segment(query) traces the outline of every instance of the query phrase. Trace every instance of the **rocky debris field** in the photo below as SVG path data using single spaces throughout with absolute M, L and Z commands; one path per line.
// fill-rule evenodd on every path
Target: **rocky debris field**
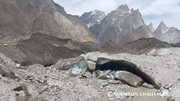
M 45 66 L 49 66 L 54 64 L 60 59 L 74 58 L 79 56 L 79 55 L 88 53 L 89 52 L 93 52 L 98 51 L 104 53 L 109 53 L 113 54 L 122 53 L 128 53 L 138 55 L 142 54 L 146 54 L 153 49 L 176 47 L 177 47 L 177 45 L 173 45 L 163 42 L 156 40 L 158 39 L 152 38 L 148 39 L 144 38 L 142 38 L 133 42 L 127 43 L 120 45 L 112 41 L 108 41 L 108 42 L 101 44 L 103 43 L 83 42 L 83 43 L 71 40 L 72 39 L 63 39 L 52 36 L 45 34 L 40 33 L 37 33 L 33 34 L 28 38 L 24 40 L 19 41 L 16 45 L 10 47 L 7 45 L 0 45 L 0 53 L 4 54 L 6 56 L 11 59 L 15 62 L 20 64 L 24 66 L 26 66 L 34 64 L 41 64 Z
M 2 54 L 0 54 L 0 88 L 1 86 L 0 99 L 2 101 L 105 101 L 103 100 L 117 101 L 121 100 L 124 101 L 128 101 L 132 100 L 137 101 L 178 101 L 180 100 L 179 90 L 180 86 L 180 67 L 179 48 L 164 48 L 160 49 L 155 49 L 147 54 L 137 55 L 128 54 L 126 53 L 114 54 L 95 52 L 88 53 L 75 58 L 64 59 L 60 59 L 55 65 L 44 67 L 43 65 L 37 64 L 32 65 L 28 66 L 22 66 L 19 64 L 13 62 L 13 61 Z

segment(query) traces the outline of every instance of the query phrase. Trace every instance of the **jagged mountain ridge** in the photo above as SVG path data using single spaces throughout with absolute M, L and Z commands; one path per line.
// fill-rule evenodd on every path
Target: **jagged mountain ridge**
M 165 22 L 161 22 L 157 29 L 154 28 L 152 22 L 147 26 L 145 24 L 143 20 L 139 11 L 140 10 L 132 10 L 134 9 L 129 10 L 129 7 L 126 5 L 121 5 L 115 10 L 111 12 L 106 16 L 99 22 L 98 18 L 104 14 L 99 14 L 99 15 L 95 13 L 89 12 L 84 13 L 81 17 L 81 18 L 89 28 L 94 37 L 104 43 L 105 42 L 109 40 L 111 40 L 117 43 L 124 43 L 134 41 L 138 39 L 143 37 L 148 38 L 154 37 L 158 39 L 159 40 L 170 43 L 176 43 L 180 42 L 180 30 L 174 27 L 168 27 L 163 23 Z M 98 22 L 99 23 L 94 23 L 94 22 Z M 101 11 L 100 11 L 98 12 L 103 12 Z M 93 16 L 93 20 L 92 18 Z
M 105 17 L 105 15 L 106 17 L 105 12 L 97 10 L 93 11 L 92 11 L 84 13 L 80 18 L 81 18 L 81 19 L 87 26 L 89 28 L 95 25 L 95 24 L 99 24 Z
M 95 38 L 93 38 L 89 30 L 86 26 L 80 19 L 78 16 L 75 16 L 67 14 L 64 10 L 64 8 L 57 4 L 52 1 L 54 0 L 1 0 L 0 3 L 0 9 L 1 7 L 0 16 L 0 22 L 1 20 L 0 27 L 1 40 L 2 39 L 9 37 L 14 37 L 11 39 L 14 39 L 21 36 L 31 35 L 31 34 L 39 32 L 55 36 L 61 38 L 69 38 L 78 41 L 82 42 L 87 41 L 91 41 L 96 42 Z
M 167 25 L 162 21 L 158 27 L 154 32 L 156 36 L 156 38 L 162 41 L 164 41 L 170 43 L 176 43 L 180 42 L 180 30 L 176 29 L 178 28 L 172 27 L 167 27 Z
M 94 25 L 89 28 L 93 36 L 97 38 L 99 40 L 104 43 L 105 42 L 109 40 L 111 40 L 117 43 L 124 43 L 134 41 L 138 39 L 143 37 L 148 38 L 154 37 L 154 33 L 152 33 L 150 29 L 145 25 L 140 13 L 139 10 L 135 10 L 131 9 L 131 11 L 127 5 L 121 5 L 115 10 L 109 13 L 101 22 Z M 90 23 L 89 21 L 88 23 Z

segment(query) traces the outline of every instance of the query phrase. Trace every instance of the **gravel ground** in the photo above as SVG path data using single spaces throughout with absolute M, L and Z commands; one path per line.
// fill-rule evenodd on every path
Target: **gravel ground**
M 45 67 L 39 64 L 35 64 L 30 66 L 22 66 L 13 62 L 2 54 L 0 54 L 0 65 L 1 69 L 0 76 L 0 86 L 1 90 L 0 95 L 0 101 L 102 101 L 107 100 L 105 101 L 113 100 L 115 101 L 120 100 L 127 101 L 131 100 L 138 101 L 167 101 L 167 99 L 174 99 L 174 101 L 179 101 L 180 99 L 179 92 L 180 84 L 179 80 L 180 76 L 180 65 L 179 61 L 180 61 L 179 55 L 180 48 L 169 48 L 165 49 L 155 50 L 146 55 L 145 54 L 139 55 L 133 55 L 124 53 L 120 54 L 111 54 L 96 52 L 88 53 L 83 56 L 91 60 L 95 60 L 99 57 L 105 57 L 111 59 L 123 60 L 131 62 L 135 64 L 143 71 L 152 77 L 153 77 L 156 82 L 161 84 L 161 89 L 151 89 L 142 87 L 134 88 L 122 83 L 118 84 L 112 84 L 106 80 L 102 80 L 94 78 L 84 78 L 81 76 L 72 76 L 69 70 L 65 71 L 59 70 L 58 71 L 56 66 L 51 66 Z M 151 96 L 153 97 L 145 96 L 138 96 L 130 95 L 122 96 L 120 95 L 125 92 L 136 92 L 140 95 L 140 92 L 153 92 L 157 93 L 164 94 L 166 95 L 161 97 L 159 96 Z

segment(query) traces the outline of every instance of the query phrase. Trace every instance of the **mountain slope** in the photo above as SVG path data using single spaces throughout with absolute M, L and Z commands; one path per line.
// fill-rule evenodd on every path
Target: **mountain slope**
M 109 40 L 111 40 L 117 43 L 121 43 L 120 44 L 133 41 L 143 37 L 147 38 L 154 37 L 154 32 L 153 34 L 146 25 L 145 25 L 140 13 L 139 10 L 132 10 L 134 9 L 129 10 L 129 7 L 126 5 L 121 5 L 115 10 L 111 12 L 99 23 L 94 25 L 89 28 L 94 37 L 95 37 L 99 40 L 104 43 L 105 42 Z
M 82 42 L 87 41 L 91 41 L 96 42 L 96 41 L 91 35 L 90 31 L 80 19 L 80 18 L 76 16 L 68 15 L 64 10 L 64 8 L 55 3 L 51 0 L 1 0 L 0 3 L 0 9 L 1 7 L 0 16 L 0 22 L 1 20 L 0 27 L 0 33 L 1 38 L 13 37 L 16 38 L 22 36 L 29 35 L 34 33 L 39 32 L 55 36 L 61 38 L 69 38 Z M 73 23 L 78 23 L 77 25 Z

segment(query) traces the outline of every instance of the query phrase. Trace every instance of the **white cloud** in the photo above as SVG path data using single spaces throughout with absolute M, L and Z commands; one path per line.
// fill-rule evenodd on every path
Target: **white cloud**
M 179 22 L 180 14 L 180 0 L 53 0 L 62 6 L 64 7 L 67 12 L 68 13 L 76 15 L 80 15 L 84 13 L 85 12 L 91 11 L 97 9 L 97 10 L 101 10 L 106 12 L 106 14 L 113 10 L 114 10 L 119 6 L 123 4 L 127 4 L 129 7 L 130 8 L 139 9 L 143 17 L 143 18 L 147 25 L 148 24 L 151 22 L 153 22 L 154 26 L 157 27 L 161 21 L 164 21 L 167 26 L 173 26 L 179 29 L 180 29 L 180 20 Z

